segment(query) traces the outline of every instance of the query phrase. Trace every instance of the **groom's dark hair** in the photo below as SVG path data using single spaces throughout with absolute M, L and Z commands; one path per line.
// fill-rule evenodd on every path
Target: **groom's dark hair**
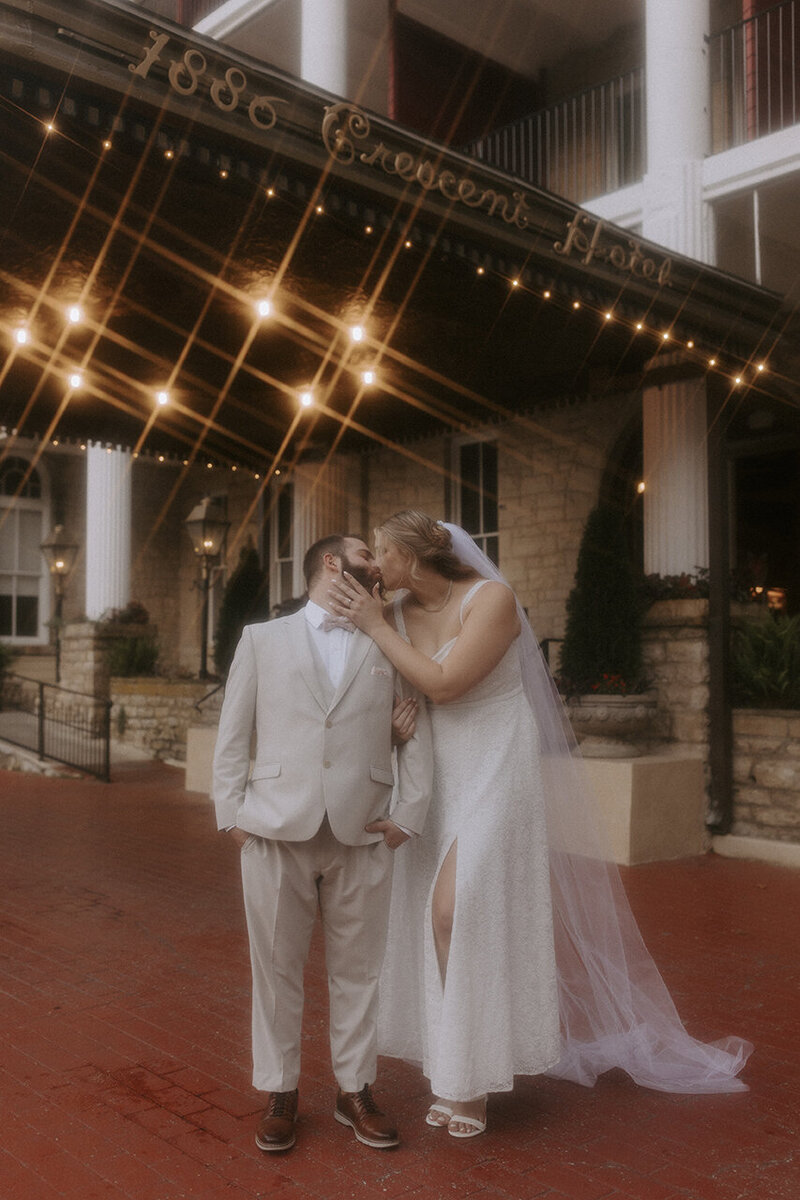
M 306 552 L 303 562 L 303 573 L 308 589 L 322 570 L 324 554 L 330 553 L 339 558 L 346 558 L 346 539 L 352 539 L 361 540 L 358 534 L 332 534 L 315 542 Z

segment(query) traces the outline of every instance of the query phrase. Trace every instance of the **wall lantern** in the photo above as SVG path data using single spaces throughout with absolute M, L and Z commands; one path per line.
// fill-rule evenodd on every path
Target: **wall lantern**
M 61 631 L 65 580 L 74 567 L 79 548 L 78 544 L 71 542 L 64 536 L 64 526 L 58 523 L 40 547 L 53 581 L 56 599 L 54 623 L 55 627 L 55 644 L 56 654 L 55 673 L 56 683 L 60 683 L 60 665 Z
M 220 555 L 230 523 L 225 517 L 222 502 L 205 496 L 194 508 L 184 522 L 200 565 L 200 576 L 196 584 L 202 594 L 200 661 L 199 679 L 208 679 L 207 656 L 209 597 L 214 562 Z

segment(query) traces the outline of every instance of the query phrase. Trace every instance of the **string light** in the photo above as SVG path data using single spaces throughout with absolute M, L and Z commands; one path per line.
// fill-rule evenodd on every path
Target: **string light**
M 639 481 L 637 484 L 637 493 L 641 495 L 646 491 L 646 485 L 644 481 Z
M 693 349 L 695 344 L 693 340 L 689 339 L 686 344 L 688 349 Z
M 166 406 L 169 402 L 170 397 L 168 391 L 164 390 L 161 390 L 156 393 L 156 399 L 159 406 Z
M 349 332 L 351 340 L 355 343 L 360 343 L 364 337 L 364 332 L 363 327 L 359 325 L 351 326 Z
M 479 276 L 481 276 L 485 274 L 485 270 L 483 266 L 478 266 L 476 272 Z
M 573 309 L 576 310 L 580 309 L 581 305 L 579 301 L 575 300 L 572 305 Z
M 81 309 L 78 305 L 73 305 L 68 308 L 67 313 L 68 320 L 70 324 L 76 325 L 81 323 L 83 319 L 83 313 Z
M 27 344 L 30 339 L 30 334 L 27 327 L 20 327 L 15 332 L 15 339 L 18 344 L 23 345 Z
M 712 357 L 708 359 L 708 364 L 710 367 L 714 367 L 718 364 L 716 358 Z
M 610 322 L 613 318 L 613 314 L 610 310 L 605 313 L 605 320 Z
M 82 387 L 83 381 L 82 375 L 78 372 L 73 372 L 69 377 L 69 384 L 72 389 L 78 389 Z
M 638 331 L 642 331 L 644 327 L 642 322 L 637 322 L 635 326 L 636 330 Z
M 261 318 L 266 318 L 272 315 L 272 304 L 270 300 L 266 299 L 261 299 L 256 304 L 256 311 Z
M 544 290 L 543 295 L 544 299 L 548 300 L 551 298 L 551 294 L 550 290 Z
M 324 213 L 324 209 L 322 205 L 317 205 L 315 208 L 315 212 L 319 215 L 321 215 Z
M 107 151 L 112 149 L 112 143 L 110 139 L 104 139 L 102 145 L 103 149 Z
M 362 383 L 366 386 L 370 386 L 374 384 L 376 380 L 376 375 L 375 371 L 371 369 L 366 369 L 361 374 Z
M 511 280 L 511 286 L 514 288 L 518 288 L 520 285 L 520 280 L 516 278 L 515 278 Z
M 300 393 L 299 400 L 302 407 L 307 408 L 313 406 L 314 400 L 313 394 L 309 389 Z
M 763 363 L 759 363 L 756 368 L 759 373 L 763 372 L 765 369 L 765 364 Z
M 670 333 L 667 331 L 663 331 L 661 336 L 663 341 L 665 341 L 665 342 L 670 340 Z
M 374 232 L 373 227 L 372 225 L 366 225 L 365 228 L 365 233 L 366 235 L 370 235 Z

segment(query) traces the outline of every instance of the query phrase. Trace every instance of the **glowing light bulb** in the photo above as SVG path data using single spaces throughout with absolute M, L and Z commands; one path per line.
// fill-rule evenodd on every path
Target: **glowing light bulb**
M 104 150 L 110 150 L 112 147 L 112 143 L 110 139 L 105 139 L 102 144 Z
M 365 233 L 370 236 L 373 232 L 373 226 L 369 225 L 365 225 Z
M 71 388 L 78 389 L 83 385 L 83 376 L 78 372 L 73 372 L 69 377 L 69 383 Z
M 692 349 L 695 345 L 694 341 L 690 339 L 686 342 L 687 348 Z
M 644 481 L 639 481 L 637 485 L 637 492 L 642 495 L 646 489 L 646 485 Z
M 605 319 L 606 321 L 610 321 L 613 319 L 613 315 L 611 311 L 607 311 L 605 314 Z
M 764 363 L 761 363 L 757 364 L 757 370 L 759 373 L 764 371 L 765 369 L 765 365 Z
M 581 306 L 579 301 L 575 300 L 573 303 L 573 309 L 578 310 Z
M 72 325 L 80 324 L 83 319 L 83 313 L 81 309 L 78 305 L 73 305 L 68 308 L 67 313 L 68 320 Z
M 543 294 L 544 298 L 549 300 L 551 298 L 551 294 L 550 290 L 545 290 Z
M 23 345 L 27 344 L 31 338 L 28 329 L 25 327 L 21 327 L 16 330 L 15 335 L 15 339 L 19 345 Z
M 302 407 L 307 408 L 313 406 L 314 400 L 313 393 L 309 390 L 300 393 L 299 400 Z
M 315 212 L 319 215 L 323 214 L 324 213 L 324 209 L 322 205 L 317 205 L 315 208 Z
M 368 369 L 362 372 L 361 377 L 362 381 L 365 386 L 370 386 L 374 384 L 376 380 L 376 374 L 374 370 Z
M 710 367 L 712 367 L 716 366 L 717 362 L 716 358 L 712 357 L 708 361 Z
M 662 334 L 662 339 L 663 341 L 667 341 L 670 339 L 670 335 L 668 331 L 664 331 Z
M 641 322 L 637 322 L 635 327 L 637 331 L 642 331 L 643 327 L 643 323 Z
M 256 307 L 257 312 L 260 317 L 265 318 L 269 317 L 272 313 L 272 304 L 270 300 L 266 299 L 262 299 L 257 302 Z
M 477 269 L 476 273 L 480 276 L 484 275 L 485 271 L 484 267 L 480 266 Z
M 270 198 L 274 197 L 275 191 L 273 187 L 268 187 L 265 191 L 266 197 Z
M 364 337 L 364 331 L 362 326 L 357 325 L 350 328 L 350 338 L 355 343 L 360 343 Z
M 520 286 L 520 280 L 516 278 L 515 278 L 511 280 L 511 286 L 515 288 L 516 288 Z
M 161 390 L 156 393 L 156 399 L 159 406 L 166 406 L 169 402 L 169 393 L 165 390 Z

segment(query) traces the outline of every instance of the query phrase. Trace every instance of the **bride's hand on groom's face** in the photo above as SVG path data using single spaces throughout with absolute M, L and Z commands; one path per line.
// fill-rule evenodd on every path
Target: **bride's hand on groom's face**
M 341 579 L 331 582 L 328 594 L 329 605 L 336 615 L 349 618 L 360 629 L 369 634 L 383 625 L 383 603 L 380 597 L 380 582 L 369 593 L 349 572 L 344 572 Z

